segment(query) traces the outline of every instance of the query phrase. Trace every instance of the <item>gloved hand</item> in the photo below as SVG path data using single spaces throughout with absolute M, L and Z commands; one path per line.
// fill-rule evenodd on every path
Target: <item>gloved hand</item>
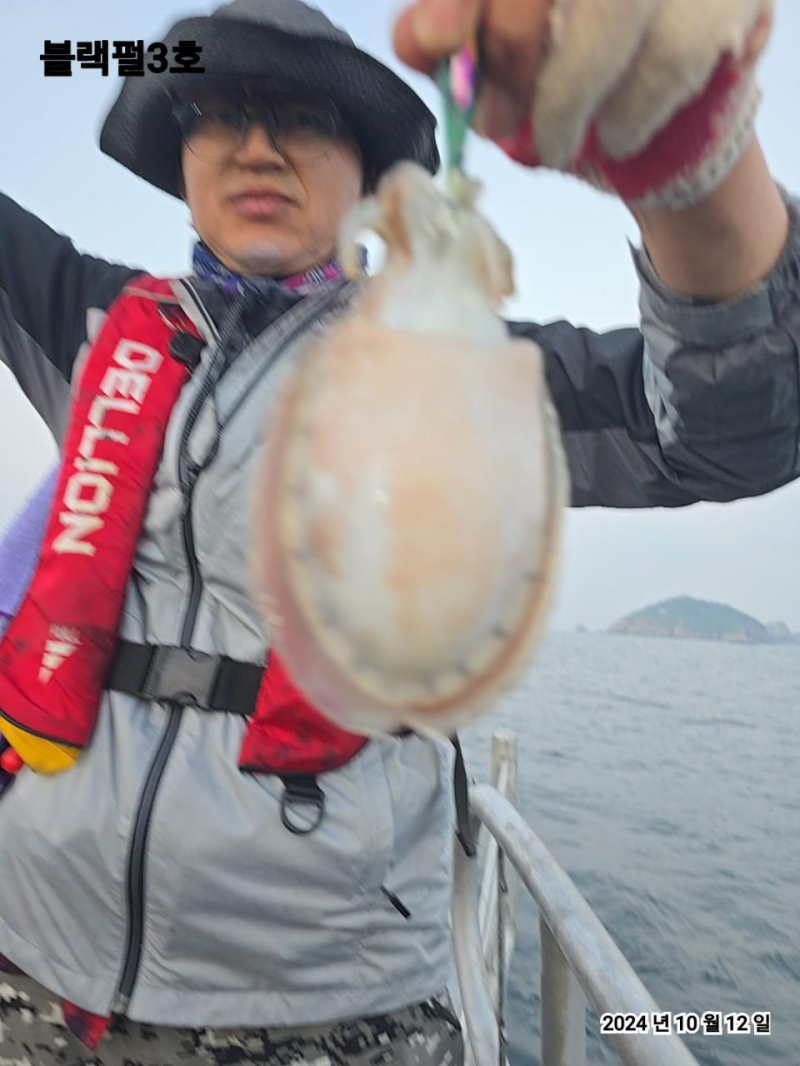
M 0 737 L 0 798 L 5 791 L 14 781 L 17 774 L 23 765 L 23 761 L 5 739 L 1 734 Z
M 772 22 L 773 0 L 418 0 L 400 16 L 394 34 L 399 57 L 419 69 L 431 71 L 439 57 L 459 48 L 477 25 L 483 45 L 484 90 L 476 127 L 520 163 L 565 170 L 616 193 L 632 205 L 683 207 L 702 201 L 730 172 L 751 138 L 759 96 L 752 70 L 768 39 Z

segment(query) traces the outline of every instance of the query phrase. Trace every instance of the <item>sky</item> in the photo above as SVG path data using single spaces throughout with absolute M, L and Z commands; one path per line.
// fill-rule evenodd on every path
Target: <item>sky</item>
M 116 78 L 76 67 L 72 79 L 44 78 L 40 56 L 44 40 L 160 40 L 177 19 L 210 12 L 217 4 L 208 0 L 138 0 L 133 4 L 110 4 L 103 0 L 37 0 L 27 5 L 4 0 L 0 41 L 0 97 L 3 101 L 0 188 L 90 253 L 165 274 L 186 272 L 193 235 L 185 205 L 150 187 L 101 154 L 96 143 L 101 122 L 119 88 Z M 554 628 L 604 628 L 623 614 L 660 599 L 682 594 L 726 602 L 765 621 L 781 620 L 800 632 L 800 573 L 797 544 L 800 515 L 800 482 L 763 498 L 723 505 L 699 504 L 688 509 L 635 512 L 588 509 L 568 513 L 558 595 L 552 618 Z M 493 146 L 472 138 L 467 167 L 484 185 L 482 209 L 515 253 L 517 294 L 505 309 L 509 315 L 541 321 L 563 318 L 601 330 L 637 322 L 637 285 L 627 242 L 637 240 L 637 228 L 622 205 L 564 176 L 526 170 L 511 163 Z M 800 139 L 798 135 L 800 2 L 777 0 L 777 28 L 760 70 L 764 96 L 758 130 L 776 178 L 800 193 Z M 53 442 L 4 368 L 0 369 L 0 527 L 8 522 L 54 456 Z M 317 6 L 351 33 L 359 44 L 401 73 L 439 114 L 438 94 L 428 80 L 404 68 L 391 52 L 391 22 L 398 5 L 392 0 L 318 0 Z

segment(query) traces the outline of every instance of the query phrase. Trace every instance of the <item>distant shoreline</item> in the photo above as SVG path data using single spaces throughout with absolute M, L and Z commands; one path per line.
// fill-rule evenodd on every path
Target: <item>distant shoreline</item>
M 728 605 L 681 596 L 652 605 L 627 615 L 616 622 L 607 630 L 608 634 L 645 636 L 673 639 L 722 642 L 743 645 L 800 644 L 800 634 L 793 634 L 783 622 L 764 623 Z

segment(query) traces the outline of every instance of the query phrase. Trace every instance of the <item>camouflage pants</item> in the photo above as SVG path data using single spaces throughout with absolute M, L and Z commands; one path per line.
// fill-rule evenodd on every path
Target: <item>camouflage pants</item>
M 29 978 L 0 976 L 0 1066 L 236 1066 L 252 1062 L 264 1066 L 462 1066 L 463 1046 L 460 1030 L 446 996 L 391 1013 L 363 1019 L 295 1029 L 269 1028 L 194 1029 L 153 1026 L 117 1018 L 95 1053 L 91 1052 L 65 1028 L 61 1011 L 56 999 Z

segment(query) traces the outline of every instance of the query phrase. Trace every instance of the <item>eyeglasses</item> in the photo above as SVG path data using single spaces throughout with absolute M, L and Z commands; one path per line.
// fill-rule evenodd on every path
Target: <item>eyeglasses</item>
M 228 161 L 244 144 L 253 126 L 259 125 L 267 132 L 275 149 L 283 156 L 298 162 L 307 162 L 324 156 L 344 131 L 344 123 L 339 113 L 332 105 L 323 107 L 301 102 L 263 102 L 242 104 L 223 102 L 187 102 L 175 104 L 174 113 L 180 127 L 183 141 L 191 152 L 203 161 L 222 164 Z

